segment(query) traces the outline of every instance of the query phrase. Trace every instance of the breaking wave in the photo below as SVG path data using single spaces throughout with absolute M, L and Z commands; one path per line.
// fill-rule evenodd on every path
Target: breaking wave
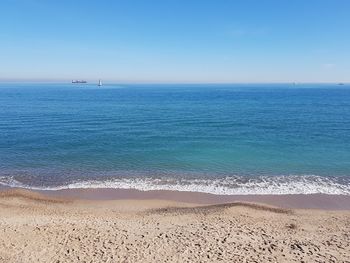
M 100 180 L 76 180 L 60 185 L 43 185 L 27 184 L 20 181 L 11 176 L 0 176 L 0 185 L 10 187 L 18 187 L 36 190 L 56 190 L 86 188 L 103 188 L 126 189 L 135 189 L 143 191 L 159 190 L 185 191 L 206 193 L 222 195 L 277 194 L 275 195 L 288 194 L 317 194 L 315 193 L 350 195 L 350 177 L 328 177 L 313 175 L 286 175 L 284 176 L 260 176 L 248 178 L 244 176 L 233 176 L 217 178 L 182 178 L 160 177 L 156 178 L 152 177 L 115 178 Z

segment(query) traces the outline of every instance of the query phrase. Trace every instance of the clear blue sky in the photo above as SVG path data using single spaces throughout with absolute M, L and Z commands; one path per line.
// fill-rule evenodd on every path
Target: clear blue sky
M 287 81 L 310 82 L 350 82 L 350 0 L 258 0 L 254 1 L 246 0 L 122 0 L 81 1 L 73 0 L 0 0 L 0 80 L 56 80 L 85 79 L 90 80 L 101 78 L 106 81 L 135 82 L 283 82 Z

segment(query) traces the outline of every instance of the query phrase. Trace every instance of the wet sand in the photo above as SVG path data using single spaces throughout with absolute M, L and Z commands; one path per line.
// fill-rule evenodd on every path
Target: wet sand
M 284 208 L 299 209 L 313 209 L 336 210 L 350 210 L 350 196 L 342 195 L 311 194 L 307 195 L 224 195 L 217 195 L 195 192 L 185 192 L 160 190 L 152 191 L 142 191 L 131 189 L 65 189 L 67 190 L 51 191 L 40 191 L 44 194 L 57 197 L 82 199 L 91 200 L 151 200 L 162 200 L 198 204 L 218 204 L 234 202 L 238 201 L 243 202 L 251 202 L 267 204 Z
M 163 199 L 141 198 L 128 199 L 124 198 L 113 198 L 109 195 L 98 198 L 103 200 L 96 200 L 91 193 L 98 194 L 95 190 L 82 191 L 85 196 L 89 192 L 88 198 L 80 199 L 73 196 L 83 194 L 78 191 L 65 191 L 50 196 L 24 190 L 0 191 L 0 262 L 155 262 L 348 262 L 350 258 L 350 211 L 336 211 L 313 209 L 289 209 L 252 203 L 236 202 L 220 204 L 193 204 L 191 199 L 184 202 Z

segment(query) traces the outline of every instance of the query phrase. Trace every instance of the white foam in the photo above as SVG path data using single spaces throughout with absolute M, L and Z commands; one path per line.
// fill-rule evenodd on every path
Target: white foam
M 147 177 L 141 178 L 118 178 L 102 181 L 94 180 L 82 181 L 78 181 L 64 185 L 51 187 L 41 187 L 25 185 L 10 177 L 0 177 L 0 185 L 33 189 L 38 190 L 59 190 L 66 189 L 89 188 L 138 189 L 142 191 L 159 190 L 186 191 L 225 195 L 276 194 L 274 195 L 287 194 L 317 194 L 315 193 L 350 195 L 350 183 L 338 183 L 336 178 L 311 175 L 295 176 L 291 175 L 289 176 L 272 176 L 266 177 L 262 176 L 246 180 L 248 179 L 241 180 L 245 177 L 230 177 L 210 179 L 162 178 L 151 178 Z

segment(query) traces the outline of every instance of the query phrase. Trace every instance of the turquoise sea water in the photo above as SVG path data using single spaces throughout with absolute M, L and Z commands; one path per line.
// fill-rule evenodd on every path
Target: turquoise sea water
M 350 86 L 306 84 L 299 85 L 281 84 L 187 85 L 107 85 L 100 87 L 90 84 L 12 84 L 1 83 L 0 88 L 0 184 L 33 188 L 53 189 L 83 187 L 135 188 L 145 190 L 158 189 L 188 190 L 223 194 L 282 193 L 327 193 L 350 194 Z

